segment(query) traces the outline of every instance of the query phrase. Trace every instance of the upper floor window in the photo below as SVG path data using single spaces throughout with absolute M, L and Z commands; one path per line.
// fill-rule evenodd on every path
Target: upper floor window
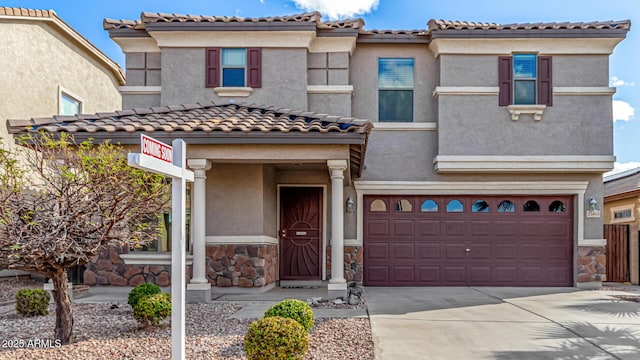
M 73 115 L 81 113 L 82 109 L 82 102 L 79 100 L 68 94 L 63 91 L 60 92 L 59 107 L 59 115 Z
M 534 54 L 515 54 L 511 56 L 499 56 L 499 106 L 516 105 L 529 105 L 538 104 L 552 106 L 551 61 L 551 56 L 541 56 Z
M 257 88 L 261 87 L 261 48 L 207 48 L 205 52 L 206 71 L 205 78 L 205 83 L 206 87 L 246 87 Z
M 379 107 L 379 111 L 378 118 L 380 122 L 413 122 L 413 116 L 414 58 L 378 58 L 378 87 L 379 95 L 378 99 Z
M 631 218 L 632 216 L 632 209 L 627 209 L 625 210 L 619 211 L 615 211 L 614 214 L 614 219 L 622 219 Z

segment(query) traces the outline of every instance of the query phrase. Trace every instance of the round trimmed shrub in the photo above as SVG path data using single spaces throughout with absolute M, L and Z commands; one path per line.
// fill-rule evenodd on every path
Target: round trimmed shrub
M 284 359 L 291 360 L 302 359 L 306 354 L 308 350 L 308 333 L 298 322 L 292 319 L 276 316 L 263 318 L 250 324 L 244 340 L 244 348 L 248 360 L 275 360 Z
M 314 324 L 314 317 L 312 309 L 306 302 L 295 299 L 286 299 L 274 305 L 265 312 L 264 317 L 269 317 L 278 316 L 295 320 L 308 332 L 311 330 Z
M 171 315 L 171 294 L 167 293 L 160 293 L 143 297 L 142 297 L 133 308 L 133 317 L 140 323 L 145 326 L 154 325 L 159 325 L 161 321 Z
M 49 293 L 42 289 L 33 289 L 23 288 L 18 291 L 15 296 L 16 302 L 16 310 L 18 314 L 25 316 L 38 316 L 47 315 L 48 311 L 47 309 L 50 301 L 50 297 Z
M 132 308 L 144 297 L 160 293 L 162 291 L 158 285 L 151 283 L 145 283 L 136 286 L 130 292 L 128 296 L 128 303 Z

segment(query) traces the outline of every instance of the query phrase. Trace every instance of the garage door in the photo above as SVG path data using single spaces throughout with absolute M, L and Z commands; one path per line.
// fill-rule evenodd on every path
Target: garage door
M 364 284 L 373 286 L 573 286 L 573 200 L 570 196 L 387 196 L 372 195 L 364 197 Z

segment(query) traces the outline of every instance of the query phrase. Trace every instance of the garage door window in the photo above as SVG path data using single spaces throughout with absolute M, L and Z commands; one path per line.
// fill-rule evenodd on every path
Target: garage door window
M 385 212 L 387 211 L 387 207 L 385 202 L 384 201 L 380 199 L 375 199 L 370 205 L 370 211 L 373 212 Z
M 457 200 L 452 200 L 447 203 L 446 210 L 448 212 L 462 212 L 464 211 L 464 207 L 461 201 Z
M 515 206 L 512 202 L 508 200 L 503 200 L 498 206 L 498 212 L 501 213 L 511 213 L 515 212 Z
M 395 206 L 395 210 L 398 212 L 412 212 L 412 206 L 411 202 L 405 199 L 400 199 L 402 200 L 397 201 Z
M 530 200 L 524 204 L 523 211 L 528 212 L 538 212 L 540 211 L 540 207 L 538 203 L 536 201 Z
M 488 203 L 486 201 L 482 200 L 478 200 L 474 202 L 472 208 L 472 212 L 482 212 L 487 213 L 490 211 L 490 207 Z
M 438 212 L 438 204 L 433 200 L 429 199 L 424 201 L 423 200 L 421 207 L 421 212 Z
M 566 212 L 566 208 L 564 203 L 560 201 L 556 200 L 557 201 L 553 201 L 549 206 L 549 212 L 559 213 L 563 213 Z

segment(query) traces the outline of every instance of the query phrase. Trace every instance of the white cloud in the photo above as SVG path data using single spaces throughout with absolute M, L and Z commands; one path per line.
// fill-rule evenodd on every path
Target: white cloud
M 613 105 L 613 121 L 628 121 L 634 118 L 635 114 L 635 109 L 628 103 L 624 101 L 618 100 L 613 100 L 612 107 Z
M 635 83 L 633 82 L 628 82 L 621 79 L 615 76 L 612 76 L 610 79 L 610 86 L 616 87 L 625 86 L 635 86 Z
M 308 11 L 320 11 L 323 15 L 331 19 L 348 18 L 357 15 L 367 13 L 377 8 L 379 0 L 292 0 L 296 7 Z
M 605 177 L 611 175 L 622 172 L 628 170 L 640 167 L 640 162 L 629 162 L 623 163 L 615 162 L 613 170 L 604 174 Z
M 265 0 L 260 0 L 258 1 L 262 4 L 265 4 Z

